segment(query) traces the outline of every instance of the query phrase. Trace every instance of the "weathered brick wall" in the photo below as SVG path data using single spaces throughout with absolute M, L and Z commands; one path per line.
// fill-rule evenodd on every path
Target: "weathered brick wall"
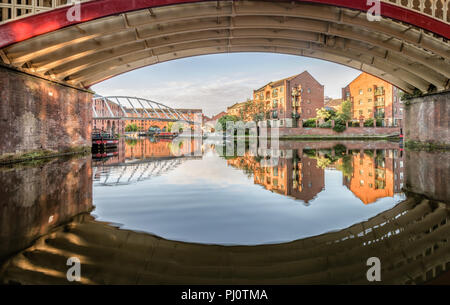
M 0 66 L 0 155 L 10 153 L 22 153 L 40 149 L 56 151 L 63 151 L 71 148 L 91 145 L 91 129 L 92 119 L 91 102 L 92 97 L 90 93 L 54 83 L 32 76 L 5 68 Z
M 400 127 L 348 127 L 345 131 L 341 132 L 337 132 L 330 128 L 280 128 L 280 136 L 310 135 L 321 136 L 365 136 L 388 135 L 399 135 L 400 131 Z M 270 129 L 269 132 L 270 135 Z
M 450 92 L 445 92 L 443 93 L 430 95 L 422 97 L 418 97 L 411 100 L 405 107 L 405 139 L 427 143 L 450 145 Z

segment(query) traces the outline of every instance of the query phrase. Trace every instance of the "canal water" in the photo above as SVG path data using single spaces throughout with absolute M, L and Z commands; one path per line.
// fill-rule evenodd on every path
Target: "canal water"
M 201 243 L 229 245 L 250 245 L 286 242 L 344 228 L 367 219 L 393 207 L 406 198 L 401 190 L 404 165 L 400 156 L 395 157 L 392 151 L 383 150 L 359 152 L 345 156 L 345 161 L 337 157 L 329 159 L 318 151 L 317 156 L 304 154 L 296 159 L 290 158 L 278 158 L 278 164 L 262 165 L 257 156 L 222 157 L 213 144 L 204 143 L 201 156 L 158 160 L 144 162 L 147 158 L 152 158 L 157 146 L 144 139 L 135 147 L 130 159 L 123 163 L 102 166 L 101 162 L 94 165 L 93 201 L 96 208 L 94 213 L 100 221 L 109 221 L 120 224 L 122 228 L 147 232 L 172 240 Z M 351 173 L 343 173 L 343 162 L 351 166 L 356 163 Z M 345 174 L 358 176 L 348 180 Z M 376 160 L 382 158 L 382 163 L 376 166 Z M 167 155 L 172 154 L 168 148 Z M 295 161 L 298 168 L 293 167 Z
M 449 192 L 448 183 L 450 154 L 446 152 L 405 151 L 400 143 L 385 141 L 344 141 L 310 142 L 282 141 L 275 148 L 260 142 L 255 149 L 247 145 L 240 151 L 231 141 L 192 139 L 159 140 L 150 138 L 122 139 L 117 148 L 75 158 L 51 160 L 0 168 L 0 246 L 1 281 L 7 283 L 66 283 L 64 268 L 68 256 L 78 257 L 90 265 L 83 278 L 84 283 L 343 283 L 364 283 L 365 259 L 372 256 L 383 256 L 389 276 L 385 283 L 421 283 L 429 281 L 442 281 L 450 267 L 448 215 Z M 122 267 L 116 270 L 105 269 L 105 260 Z M 128 274 L 119 281 L 110 275 L 115 272 Z M 336 267 L 347 264 L 349 268 L 346 272 Z

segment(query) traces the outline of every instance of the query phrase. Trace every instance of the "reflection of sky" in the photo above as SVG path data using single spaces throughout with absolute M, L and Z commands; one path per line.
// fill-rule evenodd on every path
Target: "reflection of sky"
M 256 244 L 289 241 L 344 228 L 372 217 L 392 207 L 403 198 L 400 196 L 384 198 L 370 205 L 365 205 L 343 185 L 341 171 L 325 170 L 325 188 L 307 207 L 300 201 L 268 191 L 261 186 L 253 184 L 253 178 L 248 178 L 244 172 L 226 165 L 226 161 L 209 151 L 201 160 L 189 160 L 165 175 L 130 185 L 111 187 L 94 187 L 95 214 L 99 216 L 99 220 L 123 224 L 126 229 L 149 232 L 168 239 L 204 243 L 229 244 Z

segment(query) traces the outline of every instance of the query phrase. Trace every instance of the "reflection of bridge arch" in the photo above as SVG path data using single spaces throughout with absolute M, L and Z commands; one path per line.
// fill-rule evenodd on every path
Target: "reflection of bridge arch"
M 364 1 L 318 0 L 302 1 L 240 1 L 156 0 L 141 1 L 100 0 L 81 3 L 82 21 L 67 21 L 67 7 L 10 22 L 0 26 L 1 59 L 12 66 L 79 87 L 86 87 L 122 73 L 145 66 L 180 58 L 205 54 L 235 52 L 269 52 L 298 55 L 322 59 L 352 67 L 367 72 L 387 81 L 408 92 L 412 92 L 416 88 L 423 92 L 447 89 L 450 75 L 449 46 L 447 40 L 450 32 L 448 1 L 394 1 L 382 0 L 381 5 L 381 14 L 384 18 L 379 22 L 368 22 L 365 13 L 371 7 Z
M 367 259 L 374 256 L 379 257 L 382 263 L 382 284 L 418 283 L 435 278 L 443 272 L 450 270 L 450 245 L 448 241 L 450 233 L 449 209 L 447 205 L 426 200 L 410 198 L 396 206 L 368 220 L 345 229 L 287 243 L 255 246 L 225 246 L 196 244 L 166 240 L 149 234 L 117 229 L 109 224 L 96 221 L 86 215 L 78 218 L 66 226 L 42 238 L 33 246 L 12 258 L 0 277 L 6 282 L 11 281 L 22 283 L 66 283 L 66 261 L 69 256 L 79 257 L 83 265 L 82 283 L 134 284 L 150 283 L 155 284 L 302 284 L 327 283 L 366 283 Z
M 161 159 L 149 161 L 150 160 L 144 160 L 137 162 L 117 164 L 93 167 L 94 186 L 113 186 L 126 185 L 141 182 L 156 177 L 160 176 L 175 169 L 185 161 L 185 158 L 171 158 L 167 159 Z

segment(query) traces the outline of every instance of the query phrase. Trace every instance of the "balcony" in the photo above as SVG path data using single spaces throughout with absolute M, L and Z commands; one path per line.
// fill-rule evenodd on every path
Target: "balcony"
M 377 88 L 376 90 L 375 88 L 374 94 L 375 96 L 384 95 L 385 93 L 385 92 L 384 88 Z
M 383 100 L 378 100 L 374 102 L 374 106 L 377 107 L 384 107 L 385 105 L 385 101 Z
M 295 98 L 292 102 L 292 107 L 297 107 L 301 106 L 301 98 Z

